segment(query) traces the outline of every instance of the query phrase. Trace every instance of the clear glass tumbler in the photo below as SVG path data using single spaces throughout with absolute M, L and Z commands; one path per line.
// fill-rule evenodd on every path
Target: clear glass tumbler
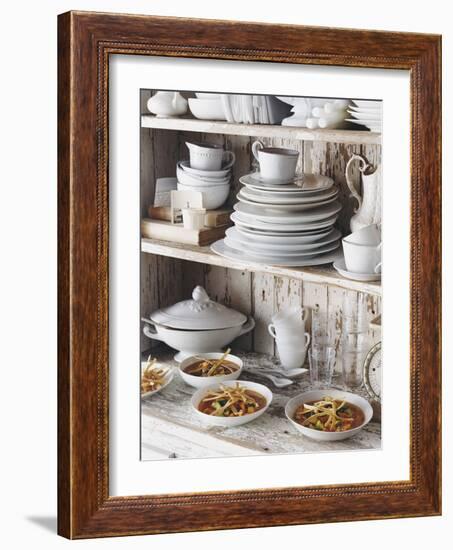
M 310 378 L 311 384 L 316 387 L 331 387 L 333 371 L 334 371 L 336 354 L 334 348 L 329 346 L 313 346 L 313 344 L 309 352 Z

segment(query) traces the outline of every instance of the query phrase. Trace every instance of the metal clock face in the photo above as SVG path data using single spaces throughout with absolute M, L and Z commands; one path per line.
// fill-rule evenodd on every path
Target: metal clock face
M 365 386 L 370 396 L 379 402 L 381 398 L 381 379 L 382 373 L 381 350 L 381 342 L 379 342 L 371 348 L 365 360 L 364 367 L 364 372 Z

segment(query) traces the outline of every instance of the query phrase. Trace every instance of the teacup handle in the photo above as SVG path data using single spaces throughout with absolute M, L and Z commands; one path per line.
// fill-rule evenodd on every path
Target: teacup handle
M 275 339 L 277 338 L 277 336 L 275 330 L 275 326 L 273 324 L 269 324 L 268 327 L 268 331 L 271 336 Z
M 236 157 L 234 152 L 232 151 L 224 151 L 223 158 L 224 161 L 227 161 L 227 164 L 226 164 L 222 166 L 222 170 L 228 169 L 232 167 L 235 161 Z M 228 162 L 228 156 L 230 159 Z
M 257 140 L 252 144 L 252 151 L 253 155 L 258 163 L 259 163 L 259 159 L 258 154 L 259 150 L 263 149 L 264 148 L 264 144 L 261 141 Z
M 382 269 L 382 262 L 380 262 L 375 266 L 374 271 L 374 273 L 379 274 L 377 273 L 381 273 Z

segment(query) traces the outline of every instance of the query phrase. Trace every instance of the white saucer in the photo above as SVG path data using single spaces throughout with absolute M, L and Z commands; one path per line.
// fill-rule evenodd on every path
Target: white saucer
M 381 273 L 373 273 L 369 274 L 357 273 L 347 271 L 345 263 L 344 258 L 335 261 L 333 264 L 334 269 L 341 275 L 346 278 L 353 280 L 364 282 L 369 282 L 376 281 L 381 279 Z
M 310 174 L 305 174 L 302 176 L 297 176 L 289 182 L 285 182 L 272 180 L 266 180 L 261 177 L 259 172 L 253 172 L 240 177 L 239 181 L 244 185 L 253 187 L 258 190 L 279 191 L 305 193 L 310 193 L 317 192 L 329 189 L 334 185 L 334 180 L 324 175 Z

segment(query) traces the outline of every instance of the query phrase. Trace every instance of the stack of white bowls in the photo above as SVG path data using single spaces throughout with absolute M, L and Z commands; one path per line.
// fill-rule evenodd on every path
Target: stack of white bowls
M 211 247 L 213 251 L 227 258 L 266 264 L 286 266 L 306 266 L 330 263 L 336 259 L 342 233 L 333 227 L 342 206 L 336 199 L 338 191 L 332 179 L 322 175 L 306 174 L 302 180 L 289 183 L 264 180 L 258 172 L 241 177 L 240 181 L 245 186 L 237 195 L 239 202 L 233 206 L 235 211 L 231 217 L 235 226 L 227 230 L 225 239 L 216 242 Z
M 346 120 L 355 124 L 363 126 L 374 132 L 382 132 L 382 101 L 360 100 L 355 100 L 349 107 L 347 112 L 353 117 Z
M 190 155 L 190 160 L 186 161 L 179 161 L 176 168 L 177 184 L 177 189 L 181 191 L 196 191 L 202 193 L 203 203 L 203 207 L 209 210 L 215 209 L 220 207 L 224 204 L 228 197 L 230 189 L 231 169 L 235 159 L 234 153 L 230 151 L 225 151 L 218 145 L 206 143 L 186 143 L 189 149 Z

